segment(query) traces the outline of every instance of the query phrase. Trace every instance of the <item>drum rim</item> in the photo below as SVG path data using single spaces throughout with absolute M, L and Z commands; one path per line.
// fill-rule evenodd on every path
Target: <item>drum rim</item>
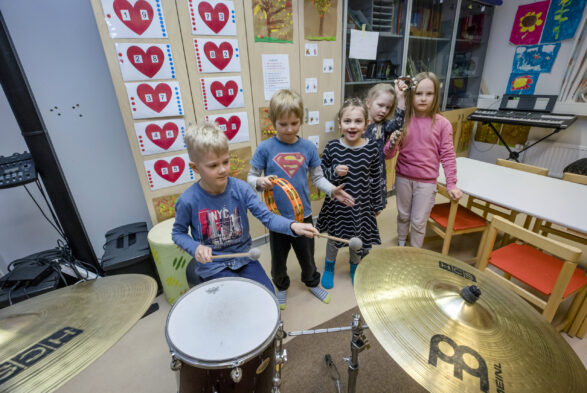
M 165 336 L 172 355 L 176 357 L 181 361 L 193 366 L 209 369 L 223 369 L 223 368 L 240 366 L 264 351 L 274 339 L 281 322 L 281 318 L 279 304 L 275 294 L 271 293 L 264 285 L 250 279 L 241 277 L 224 277 L 204 282 L 195 286 L 178 298 L 170 310 L 167 317 L 165 327 Z M 277 319 L 270 335 L 265 341 L 255 349 L 239 357 L 214 361 L 205 360 L 194 357 L 183 352 L 172 343 L 169 334 L 168 328 L 170 317 L 177 305 L 189 294 L 193 291 L 204 285 L 208 285 L 223 281 L 242 281 L 250 283 L 262 288 L 273 298 L 277 311 Z

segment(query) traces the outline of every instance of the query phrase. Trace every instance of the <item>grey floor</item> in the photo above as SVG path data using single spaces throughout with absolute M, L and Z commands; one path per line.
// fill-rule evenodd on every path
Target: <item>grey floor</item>
M 116 344 L 101 357 L 60 388 L 58 393 L 129 392 L 154 393 L 177 392 L 175 375 L 170 369 L 169 348 L 165 339 L 165 323 L 170 307 L 163 295 L 156 298 L 160 309 L 154 313 L 142 319 Z M 313 297 L 299 280 L 300 270 L 292 251 L 287 263 L 292 281 L 288 294 L 287 308 L 281 314 L 285 330 L 289 331 L 309 329 L 357 305 L 348 274 L 348 258 L 347 251 L 339 252 L 337 268 L 335 272 L 335 287 L 330 291 L 332 298 L 331 304 L 323 304 Z M 378 218 L 382 241 L 382 247 L 395 246 L 397 242 L 395 197 L 390 197 L 388 207 Z M 479 239 L 477 235 L 465 235 L 454 238 L 450 255 L 463 260 L 470 260 L 474 255 Z M 583 362 L 587 366 L 587 339 L 570 338 L 565 334 L 561 334 Z M 324 239 L 316 239 L 316 259 L 319 270 L 322 270 L 326 243 Z M 262 254 L 260 261 L 268 272 L 270 264 L 269 244 L 260 247 Z M 424 247 L 436 251 L 440 251 L 441 241 L 437 239 L 427 240 Z M 587 250 L 583 250 L 582 265 L 587 262 Z M 348 346 L 349 342 L 345 339 L 340 345 Z M 563 303 L 561 310 L 568 305 Z

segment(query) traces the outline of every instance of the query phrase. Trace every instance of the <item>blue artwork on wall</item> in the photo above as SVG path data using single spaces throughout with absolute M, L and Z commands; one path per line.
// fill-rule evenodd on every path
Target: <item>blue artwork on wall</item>
M 561 45 L 560 43 L 549 43 L 551 44 L 528 45 L 516 46 L 512 69 L 513 73 L 532 72 L 542 72 L 547 73 L 551 71 L 553 65 Z
M 581 20 L 587 0 L 552 0 L 548 12 L 546 23 L 544 27 L 540 43 L 551 43 L 573 38 L 577 28 Z
M 536 84 L 540 73 L 534 72 L 526 72 L 524 73 L 512 73 L 509 78 L 508 85 L 506 90 L 506 94 L 530 95 L 534 94 Z

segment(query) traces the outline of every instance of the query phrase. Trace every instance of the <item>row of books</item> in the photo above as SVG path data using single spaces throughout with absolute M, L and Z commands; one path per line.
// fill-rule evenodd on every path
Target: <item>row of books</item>
M 387 80 L 395 78 L 398 70 L 396 65 L 394 65 L 390 60 L 385 60 L 362 62 L 357 59 L 347 58 L 345 81 L 350 82 L 356 82 L 370 80 Z
M 440 36 L 441 18 L 441 9 L 436 9 L 438 10 L 422 7 L 413 11 L 410 26 L 410 33 L 414 35 L 435 37 Z

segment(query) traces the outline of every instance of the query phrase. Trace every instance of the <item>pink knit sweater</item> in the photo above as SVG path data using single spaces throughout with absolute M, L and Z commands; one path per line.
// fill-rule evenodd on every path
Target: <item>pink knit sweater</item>
M 439 173 L 439 166 L 441 162 L 447 181 L 448 190 L 455 188 L 457 183 L 456 170 L 456 157 L 454 151 L 452 139 L 452 127 L 450 122 L 438 113 L 435 119 L 434 126 L 432 126 L 432 119 L 427 117 L 415 117 L 411 118 L 406 137 L 400 147 L 396 168 L 396 174 L 402 177 L 417 181 L 429 183 L 435 183 Z

